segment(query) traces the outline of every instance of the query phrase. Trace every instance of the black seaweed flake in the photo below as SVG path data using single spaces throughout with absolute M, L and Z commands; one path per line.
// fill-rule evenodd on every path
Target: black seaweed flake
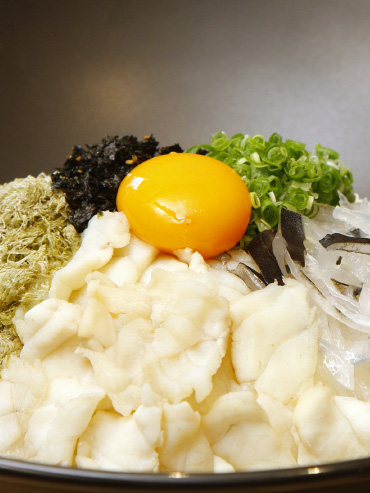
M 168 147 L 159 148 L 158 143 L 152 135 L 146 137 L 141 141 L 132 135 L 122 137 L 116 136 L 112 137 L 106 136 L 99 144 L 82 146 L 74 146 L 71 154 L 65 163 L 52 174 L 53 189 L 61 189 L 66 195 L 66 199 L 70 208 L 69 219 L 79 233 L 86 229 L 89 219 L 99 212 L 107 210 L 116 211 L 116 197 L 119 185 L 124 177 L 137 165 L 158 155 L 167 154 L 171 152 L 184 152 L 178 143 Z
M 299 262 L 303 268 L 305 265 L 305 248 L 304 243 L 305 237 L 302 219 L 302 214 L 284 208 L 281 209 L 280 226 L 281 233 L 287 244 L 287 249 L 290 255 L 293 260 Z
M 272 246 L 274 238 L 276 234 L 276 230 L 266 230 L 257 234 L 253 240 L 249 244 L 247 250 L 253 258 L 259 267 L 266 284 L 269 284 L 277 281 L 279 285 L 284 285 L 282 273 L 274 254 Z

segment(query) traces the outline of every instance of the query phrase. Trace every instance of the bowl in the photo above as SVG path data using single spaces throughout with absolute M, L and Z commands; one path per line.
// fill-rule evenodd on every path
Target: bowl
M 283 137 L 306 141 L 309 150 L 318 141 L 339 151 L 344 163 L 354 170 L 356 189 L 362 196 L 369 195 L 370 179 L 367 163 L 368 149 L 370 65 L 368 61 L 370 0 L 303 2 L 291 0 L 239 1 L 210 0 L 183 2 L 141 0 L 139 9 L 133 0 L 47 2 L 43 0 L 2 0 L 1 7 L 3 28 L 0 55 L 4 69 L 1 85 L 3 127 L 0 136 L 0 183 L 31 174 L 53 171 L 66 160 L 73 144 L 96 143 L 106 134 L 132 133 L 141 137 L 152 131 L 162 146 L 178 142 L 185 148 L 208 141 L 209 136 L 216 131 L 262 133 L 267 136 L 277 130 Z M 66 468 L 0 458 L 0 493 L 85 492 L 89 493 L 132 492 L 213 492 L 349 492 L 370 492 L 370 458 L 314 466 L 229 474 L 136 474 Z

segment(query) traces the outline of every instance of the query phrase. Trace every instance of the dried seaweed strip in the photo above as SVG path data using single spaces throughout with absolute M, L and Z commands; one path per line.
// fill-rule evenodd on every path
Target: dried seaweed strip
M 6 326 L 0 323 L 0 371 L 2 370 L 3 364 L 6 360 L 7 356 L 13 353 L 16 354 L 22 349 L 22 345 L 12 326 Z
M 74 227 L 68 222 L 68 208 L 63 192 L 51 190 L 51 177 L 41 173 L 37 178 L 30 176 L 0 186 L 0 371 L 8 355 L 19 352 L 21 345 L 12 321 L 17 308 L 25 311 L 39 302 L 47 295 L 53 274 L 70 260 L 80 243 L 80 238 Z
M 61 168 L 57 169 L 52 175 L 53 189 L 60 189 L 64 191 L 70 208 L 69 219 L 79 233 L 86 228 L 91 217 L 100 211 L 116 211 L 116 197 L 119 185 L 124 177 L 137 165 L 155 156 L 172 152 L 183 152 L 178 144 L 167 147 L 159 148 L 158 143 L 153 136 L 149 136 L 140 141 L 134 136 L 112 137 L 107 136 L 99 144 L 74 147 L 70 156 Z

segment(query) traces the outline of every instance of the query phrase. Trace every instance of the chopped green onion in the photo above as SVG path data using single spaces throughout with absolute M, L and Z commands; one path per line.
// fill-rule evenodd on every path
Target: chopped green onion
M 305 176 L 307 162 L 304 160 L 300 160 L 296 161 L 295 159 L 291 159 L 286 163 L 285 167 L 285 171 L 289 177 L 293 180 L 299 180 Z
M 277 205 L 277 203 L 275 195 L 273 191 L 269 191 L 268 194 L 272 203 L 275 205 Z
M 256 192 L 250 192 L 250 196 L 251 202 L 253 208 L 256 209 L 260 207 L 261 203 L 260 199 Z
M 280 207 L 281 208 L 285 208 L 291 211 L 296 212 L 297 212 L 296 204 L 289 200 L 285 200 L 281 202 Z
M 278 176 L 270 175 L 268 178 L 268 179 L 270 183 L 270 191 L 274 193 L 275 197 L 279 197 L 281 194 L 281 193 L 283 186 L 281 180 Z
M 328 169 L 324 171 L 322 178 L 318 184 L 318 186 L 319 190 L 325 193 L 327 193 L 331 192 L 336 189 L 337 189 L 337 183 L 338 179 L 337 175 L 338 171 L 334 169 L 332 170 Z
M 266 223 L 270 225 L 269 229 L 273 229 L 277 224 L 279 219 L 279 208 L 274 204 L 273 204 L 271 200 L 266 198 L 261 204 L 261 214 L 262 218 Z
M 264 158 L 264 161 L 268 163 L 277 166 L 280 170 L 281 168 L 281 164 L 285 162 L 288 156 L 288 153 L 286 148 L 281 146 L 274 146 L 269 149 L 266 154 Z
M 248 187 L 250 192 L 255 192 L 260 197 L 265 196 L 268 192 L 270 188 L 270 183 L 268 179 L 269 178 L 259 177 L 258 178 L 252 179 L 250 182 Z
M 214 148 L 215 150 L 220 151 L 225 149 L 229 147 L 230 143 L 230 141 L 226 134 L 224 132 L 220 132 L 213 135 L 211 140 L 211 144 Z
M 268 142 L 271 144 L 280 144 L 282 141 L 282 137 L 277 133 L 273 133 L 270 137 Z
M 291 150 L 295 152 L 300 153 L 304 151 L 305 149 L 305 144 L 293 140 L 289 140 L 287 139 L 285 143 L 286 147 Z
M 255 135 L 255 136 L 251 138 L 252 145 L 256 147 L 256 149 L 261 150 L 263 150 L 265 147 L 266 143 L 264 137 L 261 135 Z
M 299 188 L 291 187 L 286 196 L 288 200 L 289 200 L 293 203 L 298 211 L 304 211 L 307 207 L 307 206 L 309 199 L 309 193 L 304 190 Z
M 317 156 L 322 158 L 326 160 L 330 159 L 335 160 L 333 161 L 338 160 L 339 156 L 339 154 L 331 149 L 324 147 L 317 143 L 315 147 Z
M 314 217 L 318 212 L 320 202 L 334 206 L 339 204 L 339 193 L 343 194 L 351 203 L 356 199 L 353 190 L 353 178 L 352 174 L 339 159 L 339 154 L 331 149 L 317 144 L 314 152 L 307 152 L 305 144 L 294 140 L 283 141 L 282 137 L 277 133 L 273 133 L 267 141 L 261 134 L 250 136 L 246 134 L 238 133 L 229 138 L 225 132 L 217 132 L 211 138 L 210 143 L 190 148 L 187 152 L 196 153 L 200 151 L 209 156 L 224 162 L 234 169 L 242 178 L 250 190 L 252 209 L 251 219 L 246 232 L 240 243 L 242 248 L 246 247 L 258 232 L 276 227 L 278 220 L 279 212 L 282 207 L 299 212 L 309 217 Z

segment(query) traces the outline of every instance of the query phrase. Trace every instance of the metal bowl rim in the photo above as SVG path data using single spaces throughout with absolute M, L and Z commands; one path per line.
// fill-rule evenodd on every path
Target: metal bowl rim
M 25 476 L 29 478 L 91 483 L 101 483 L 114 485 L 127 484 L 142 486 L 151 485 L 155 487 L 170 485 L 192 485 L 197 486 L 265 484 L 273 482 L 282 484 L 287 482 L 336 479 L 350 477 L 370 477 L 370 458 L 366 458 L 309 466 L 301 466 L 290 468 L 273 469 L 231 473 L 193 473 L 189 474 L 177 473 L 129 473 L 101 470 L 79 469 L 70 467 L 54 466 L 12 459 L 0 458 L 0 485 L 2 474 L 13 474 L 20 477 Z

